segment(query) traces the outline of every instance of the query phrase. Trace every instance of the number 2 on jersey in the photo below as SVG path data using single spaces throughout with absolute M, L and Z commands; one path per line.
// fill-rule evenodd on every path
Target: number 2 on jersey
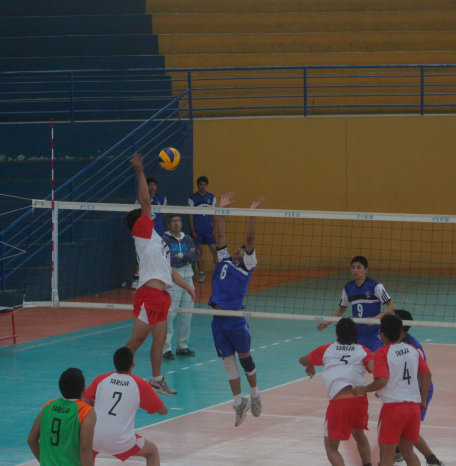
M 114 411 L 114 409 L 120 401 L 121 397 L 122 397 L 122 393 L 120 392 L 114 392 L 112 398 L 116 398 L 117 395 L 117 399 L 110 410 L 109 410 L 108 414 L 111 415 L 115 416 L 117 415 Z

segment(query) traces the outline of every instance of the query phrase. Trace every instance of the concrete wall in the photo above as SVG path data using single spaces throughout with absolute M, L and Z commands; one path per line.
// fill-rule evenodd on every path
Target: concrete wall
M 339 117 L 303 118 L 299 117 L 247 119 L 199 120 L 194 123 L 194 176 L 204 174 L 209 177 L 211 190 L 216 193 L 230 190 L 236 192 L 239 207 L 246 207 L 253 197 L 263 194 L 267 197 L 266 208 L 291 209 L 449 214 L 455 214 L 456 185 L 454 178 L 456 167 L 456 137 L 454 116 L 393 116 L 389 117 Z

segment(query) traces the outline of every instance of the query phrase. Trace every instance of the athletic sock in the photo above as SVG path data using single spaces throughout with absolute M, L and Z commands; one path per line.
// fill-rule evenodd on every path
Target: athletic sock
M 234 406 L 236 407 L 241 405 L 242 403 L 242 395 L 240 394 L 238 395 L 234 395 Z
M 250 388 L 250 394 L 252 398 L 258 398 L 260 396 L 260 392 L 257 386 Z
M 163 379 L 162 375 L 158 375 L 160 376 L 153 377 L 153 381 L 154 380 L 158 382 L 162 380 Z

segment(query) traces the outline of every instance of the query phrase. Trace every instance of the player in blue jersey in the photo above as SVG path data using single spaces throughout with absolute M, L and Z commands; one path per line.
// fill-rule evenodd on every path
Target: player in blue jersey
M 204 268 L 203 245 L 207 244 L 213 256 L 214 263 L 217 263 L 216 241 L 214 235 L 214 220 L 213 215 L 197 214 L 189 216 L 189 222 L 191 235 L 200 252 L 200 258 L 197 263 L 199 272 L 198 281 L 200 283 L 204 282 L 205 277 Z M 198 189 L 188 200 L 189 207 L 216 207 L 216 197 L 211 193 L 206 190 L 209 183 L 207 176 L 200 176 L 197 180 L 197 185 Z
M 382 284 L 374 280 L 367 276 L 368 268 L 368 260 L 363 256 L 356 256 L 351 261 L 351 272 L 354 279 L 346 284 L 344 288 L 339 306 L 333 314 L 333 316 L 338 317 L 343 315 L 349 305 L 352 305 L 352 315 L 356 318 L 375 318 L 379 319 L 384 314 L 391 314 L 397 308 Z M 379 335 L 379 325 L 367 324 L 358 324 L 358 343 L 370 349 L 373 353 L 383 345 Z M 323 322 L 318 325 L 318 329 L 322 330 L 331 324 L 328 322 Z M 382 305 L 386 305 L 385 311 L 382 313 Z
M 415 443 L 415 447 L 422 453 L 426 460 L 427 466 L 444 466 L 444 463 L 442 462 L 435 456 L 422 436 L 420 434 L 418 442 Z M 421 354 L 426 361 L 426 356 L 423 347 L 417 339 L 408 333 L 410 326 L 403 326 L 399 340 L 416 348 Z M 394 312 L 401 320 L 406 321 L 414 320 L 410 312 L 402 309 L 399 310 L 395 310 Z M 424 420 L 430 401 L 433 395 L 433 383 L 431 382 L 426 401 L 426 408 L 421 411 L 421 421 Z M 399 461 L 403 460 L 398 450 L 397 452 L 395 461 Z
M 221 357 L 227 374 L 234 401 L 234 409 L 236 414 L 235 426 L 239 426 L 244 420 L 247 412 L 252 407 L 252 414 L 257 418 L 261 413 L 261 401 L 257 383 L 255 364 L 251 356 L 250 349 L 251 338 L 248 325 L 244 317 L 240 316 L 213 316 L 212 329 L 215 346 L 219 357 Z M 255 227 L 255 217 L 249 217 L 247 224 L 246 243 L 231 256 L 226 244 L 226 216 L 221 215 L 217 217 L 217 250 L 219 262 L 216 264 L 212 279 L 212 294 L 208 304 L 215 309 L 219 309 L 240 311 L 244 309 L 244 302 L 252 272 L 257 264 L 256 254 L 254 249 Z M 242 396 L 240 374 L 236 359 L 236 352 L 250 386 L 251 399 Z M 219 207 L 224 208 L 230 206 L 234 201 L 234 193 L 227 193 L 222 195 Z M 257 209 L 265 199 L 261 197 L 251 204 L 250 208 Z

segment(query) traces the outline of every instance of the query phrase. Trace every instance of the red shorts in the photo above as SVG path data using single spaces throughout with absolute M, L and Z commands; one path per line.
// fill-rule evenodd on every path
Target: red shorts
M 383 405 L 380 413 L 378 427 L 378 442 L 386 444 L 398 444 L 401 438 L 414 443 L 418 441 L 420 428 L 420 404 L 411 402 L 404 402 L 400 403 L 387 403 Z
M 336 440 L 348 440 L 354 429 L 368 430 L 368 401 L 367 396 L 357 396 L 359 397 L 339 398 L 330 400 L 327 410 L 324 428 L 324 436 Z
M 167 291 L 154 288 L 147 286 L 143 286 L 136 290 L 134 297 L 134 305 L 133 314 L 140 320 L 150 325 L 152 325 L 162 321 L 166 321 L 171 302 L 171 296 Z
M 136 455 L 140 451 L 141 451 L 145 444 L 145 439 L 137 434 L 135 434 L 136 438 L 136 444 L 131 448 L 127 451 L 119 454 L 115 454 L 111 455 L 122 461 L 126 461 L 129 457 Z M 93 450 L 93 456 L 95 457 L 97 456 L 99 452 L 95 450 Z

